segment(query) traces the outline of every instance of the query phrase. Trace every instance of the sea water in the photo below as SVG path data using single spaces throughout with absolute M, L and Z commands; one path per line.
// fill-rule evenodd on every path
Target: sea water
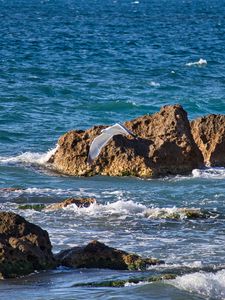
M 137 285 L 128 284 L 122 288 L 75 287 L 77 283 L 97 282 L 143 276 L 142 272 L 119 271 L 91 269 L 60 269 L 37 273 L 18 279 L 0 281 L 0 295 L 1 299 L 116 299 L 211 299 L 225 299 L 225 271 L 222 267 L 225 262 L 225 168 L 209 168 L 194 171 L 188 176 L 176 176 L 150 180 L 109 177 L 77 178 L 60 175 L 49 169 L 46 163 L 56 147 L 58 138 L 64 133 L 73 129 L 85 129 L 97 124 L 107 125 L 131 119 L 144 114 L 151 114 L 158 111 L 162 105 L 180 103 L 188 113 L 189 119 L 212 113 L 225 113 L 225 17 L 225 0 L 138 0 L 29 0 L 0 0 L 0 7 L 0 188 L 18 187 L 23 189 L 12 191 L 0 190 L 0 209 L 18 213 L 49 231 L 54 253 L 72 246 L 82 245 L 96 239 L 108 245 L 145 256 L 152 256 L 166 261 L 164 266 L 150 268 L 144 272 L 146 276 L 172 270 L 188 270 L 188 274 L 180 275 L 175 279 L 154 283 L 141 282 Z M 58 212 L 49 212 L 19 209 L 20 204 L 50 204 L 66 198 L 66 197 L 96 197 L 97 203 L 80 209 L 73 205 Z M 182 212 L 182 207 L 207 211 L 211 216 L 206 219 L 190 220 Z M 177 219 L 170 219 L 174 213 Z M 204 270 L 210 265 L 211 271 Z

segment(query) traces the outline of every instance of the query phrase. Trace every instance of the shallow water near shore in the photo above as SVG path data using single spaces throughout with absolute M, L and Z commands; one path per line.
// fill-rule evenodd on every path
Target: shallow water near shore
M 97 124 L 111 124 L 128 120 L 144 114 L 151 114 L 159 110 L 162 105 L 180 103 L 188 113 L 189 120 L 210 113 L 225 113 L 224 90 L 224 65 L 225 1 L 200 1 L 156 0 L 150 1 L 106 0 L 102 1 L 38 0 L 25 1 L 1 0 L 0 5 L 0 22 L 2 33 L 0 53 L 0 188 L 19 187 L 14 191 L 0 190 L 0 209 L 13 211 L 49 231 L 54 253 L 69 247 L 86 244 L 95 238 L 108 245 L 145 256 L 153 256 L 165 261 L 165 266 L 151 267 L 143 272 L 57 268 L 57 270 L 37 273 L 18 279 L 0 281 L 0 298 L 5 299 L 98 299 L 178 299 L 225 299 L 224 277 L 225 249 L 224 225 L 225 217 L 225 168 L 208 168 L 197 170 L 186 176 L 176 176 L 156 179 L 120 178 L 109 177 L 75 178 L 56 173 L 48 167 L 47 161 L 56 146 L 59 136 L 71 129 L 85 129 Z M 171 270 L 179 275 L 176 279 L 150 283 L 144 281 L 136 285 L 129 284 L 119 288 L 95 287 L 77 287 L 78 283 L 96 282 L 161 274 Z M 86 208 L 79 209 L 74 205 L 59 211 L 49 212 L 19 209 L 20 204 L 49 204 L 76 196 L 95 197 L 98 203 Z M 193 209 L 206 213 L 206 218 L 188 218 L 182 208 Z

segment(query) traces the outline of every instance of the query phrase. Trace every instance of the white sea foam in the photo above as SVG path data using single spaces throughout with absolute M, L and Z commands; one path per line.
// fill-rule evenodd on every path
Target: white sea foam
M 73 211 L 77 214 L 94 215 L 96 216 L 101 215 L 121 215 L 119 216 L 134 215 L 139 214 L 143 215 L 143 213 L 146 209 L 146 206 L 142 205 L 143 204 L 136 203 L 131 200 L 127 201 L 119 200 L 113 203 L 101 204 L 94 203 L 89 206 L 90 207 L 84 208 L 79 208 L 74 204 L 72 204 L 64 208 L 64 210 L 68 210 Z
M 199 61 L 186 63 L 186 66 L 199 66 L 206 65 L 207 64 L 207 60 L 200 58 Z
M 55 196 L 72 197 L 97 197 L 98 195 L 89 191 L 88 189 L 74 189 L 76 190 L 70 189 L 63 189 L 39 188 L 34 187 L 30 188 L 25 188 L 27 189 L 20 188 L 13 190 L 5 188 L 1 189 L 0 188 L 0 193 L 1 197 L 3 197 L 7 199 L 19 197 L 22 195 L 35 196 Z
M 141 281 L 137 283 L 130 282 L 126 282 L 124 285 L 124 287 L 128 287 L 139 286 L 145 285 L 150 283 L 147 281 Z
M 204 297 L 212 299 L 225 299 L 225 270 L 221 270 L 214 274 L 215 273 L 198 272 L 177 277 L 175 280 L 171 280 L 170 283 L 176 287 L 183 290 L 193 293 L 196 293 Z
M 58 145 L 53 149 L 48 150 L 46 153 L 45 153 L 25 152 L 21 154 L 16 156 L 6 157 L 0 157 L 0 163 L 21 163 L 30 164 L 45 165 L 51 157 L 56 151 L 58 149 Z
M 73 211 L 75 214 L 80 215 L 98 216 L 117 215 L 121 217 L 132 216 L 132 215 L 138 217 L 142 218 L 155 219 L 175 219 L 175 220 L 188 218 L 187 217 L 192 213 L 200 216 L 198 217 L 204 216 L 200 208 L 179 208 L 175 207 L 169 208 L 159 208 L 157 207 L 153 208 L 149 208 L 142 204 L 135 202 L 131 200 L 123 201 L 125 200 L 120 200 L 110 203 L 102 204 L 96 203 L 98 202 L 92 204 L 88 207 L 78 208 L 76 204 L 72 204 L 67 206 L 63 209 L 67 211 Z
M 150 81 L 152 82 L 149 82 L 149 85 L 153 87 L 160 87 L 160 83 L 154 81 Z
M 193 177 L 196 178 L 216 179 L 225 179 L 225 168 L 221 167 L 207 167 L 209 168 L 201 169 L 194 169 L 192 172 Z

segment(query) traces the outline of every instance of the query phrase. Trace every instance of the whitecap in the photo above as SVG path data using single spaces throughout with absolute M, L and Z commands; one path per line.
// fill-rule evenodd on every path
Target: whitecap
M 77 205 L 73 204 L 69 205 L 62 209 L 72 211 L 79 215 L 83 215 L 81 214 L 88 215 L 97 216 L 102 215 L 100 216 L 115 215 L 119 215 L 123 216 L 141 214 L 146 210 L 146 206 L 135 202 L 131 200 L 126 201 L 120 200 L 117 201 L 112 203 L 101 204 L 95 203 L 92 204 L 88 207 L 78 208 Z
M 225 270 L 221 270 L 216 273 L 198 272 L 181 276 L 179 276 L 175 279 L 170 281 L 171 284 L 178 288 L 192 293 L 196 293 L 204 297 L 206 297 L 212 299 L 225 299 Z
M 199 61 L 186 63 L 186 66 L 193 66 L 194 65 L 199 66 L 206 65 L 207 64 L 207 60 L 200 58 Z
M 40 165 L 44 165 L 48 162 L 52 155 L 57 151 L 58 147 L 58 145 L 53 149 L 51 149 L 44 153 L 29 152 L 25 152 L 19 155 L 7 157 L 0 157 L 0 163 L 6 164 L 15 163 L 35 164 Z
M 223 167 L 207 167 L 203 169 L 194 169 L 192 172 L 192 174 L 193 178 L 197 178 L 212 179 L 225 179 L 225 168 Z
M 135 202 L 131 200 L 118 200 L 114 202 L 108 202 L 104 204 L 96 203 L 98 202 L 93 203 L 88 207 L 84 207 L 80 208 L 75 204 L 71 204 L 63 208 L 64 211 L 70 211 L 78 215 L 85 215 L 97 217 L 100 216 L 117 216 L 121 219 L 124 219 L 128 216 L 133 216 L 141 218 L 145 218 L 155 220 L 169 219 L 176 220 L 181 220 L 193 217 L 200 218 L 215 218 L 219 215 L 215 212 L 202 211 L 200 208 L 186 208 L 188 207 L 180 208 L 175 207 L 169 208 L 161 208 L 157 207 L 153 208 L 149 208 L 142 204 Z
M 152 82 L 149 82 L 149 85 L 153 87 L 160 87 L 160 83 L 154 81 L 150 81 Z

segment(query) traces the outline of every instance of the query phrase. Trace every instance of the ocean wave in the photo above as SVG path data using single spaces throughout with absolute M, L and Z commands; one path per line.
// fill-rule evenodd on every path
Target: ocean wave
M 217 212 L 205 211 L 199 208 L 179 208 L 175 207 L 169 208 L 158 208 L 160 207 L 149 208 L 142 204 L 135 202 L 131 200 L 123 201 L 125 200 L 119 200 L 112 203 L 101 204 L 95 203 L 92 204 L 88 207 L 79 208 L 74 204 L 69 205 L 62 209 L 68 211 L 72 211 L 78 215 L 101 216 L 115 215 L 119 215 L 120 217 L 133 216 L 155 220 L 166 219 L 177 220 L 201 218 L 214 218 L 218 217 Z
M 148 270 L 153 270 L 157 269 L 159 271 L 163 271 L 167 270 L 168 272 L 180 270 L 185 270 L 183 269 L 189 270 L 200 269 L 204 267 L 204 263 L 203 265 L 202 261 L 197 260 L 188 262 L 189 261 L 187 261 L 180 263 L 168 262 L 168 258 L 167 261 L 165 264 L 162 264 L 155 266 L 154 265 L 150 266 L 147 267 Z
M 225 270 L 221 270 L 216 273 L 198 272 L 181 276 L 179 276 L 175 279 L 170 281 L 171 284 L 178 288 L 192 293 L 196 293 L 202 296 L 212 299 L 225 299 Z
M 186 63 L 186 66 L 199 66 L 206 65 L 207 64 L 207 60 L 200 58 L 199 61 Z
M 214 179 L 225 179 L 225 168 L 223 167 L 206 167 L 208 168 L 200 169 L 194 169 L 192 172 L 192 174 L 193 178 L 197 178 Z
M 94 203 L 92 204 L 88 207 L 79 208 L 74 204 L 72 204 L 62 209 L 69 211 L 72 211 L 78 214 L 78 215 L 85 214 L 93 216 L 97 216 L 118 215 L 123 216 L 141 214 L 146 210 L 146 206 L 138 203 L 136 203 L 131 200 L 127 201 L 119 200 L 117 201 L 112 203 L 102 204 Z
M 8 199 L 13 198 L 13 199 L 24 195 L 24 196 L 29 197 L 50 197 L 54 197 L 56 196 L 61 198 L 62 196 L 65 200 L 66 197 L 94 197 L 98 196 L 98 195 L 87 190 L 82 189 L 82 188 L 77 190 L 69 189 L 63 189 L 57 188 L 59 189 L 43 188 L 39 188 L 35 187 L 29 188 L 23 188 L 17 187 L 15 188 L 0 188 L 0 193 L 1 197 Z
M 30 164 L 41 165 L 45 165 L 51 157 L 56 151 L 58 149 L 58 145 L 53 149 L 48 150 L 46 153 L 45 153 L 25 152 L 19 155 L 7 157 L 4 157 L 0 156 L 0 163 L 3 164 L 14 164 L 19 163 Z
M 225 168 L 223 167 L 204 167 L 206 168 L 198 169 L 193 169 L 191 174 L 189 175 L 180 175 L 170 176 L 166 176 L 161 180 L 175 182 L 190 180 L 194 180 L 198 178 L 207 179 L 225 179 Z M 151 178 L 147 180 L 152 180 Z
M 96 112 L 107 111 L 111 111 L 116 112 L 125 111 L 131 109 L 136 109 L 137 107 L 141 107 L 143 106 L 139 105 L 134 101 L 128 100 L 124 101 L 120 100 L 116 100 L 114 101 L 102 102 L 98 102 L 94 104 L 92 103 L 87 103 L 86 107 L 87 109 L 87 110 Z M 83 106 L 81 106 L 77 108 L 79 108 L 83 109 Z

